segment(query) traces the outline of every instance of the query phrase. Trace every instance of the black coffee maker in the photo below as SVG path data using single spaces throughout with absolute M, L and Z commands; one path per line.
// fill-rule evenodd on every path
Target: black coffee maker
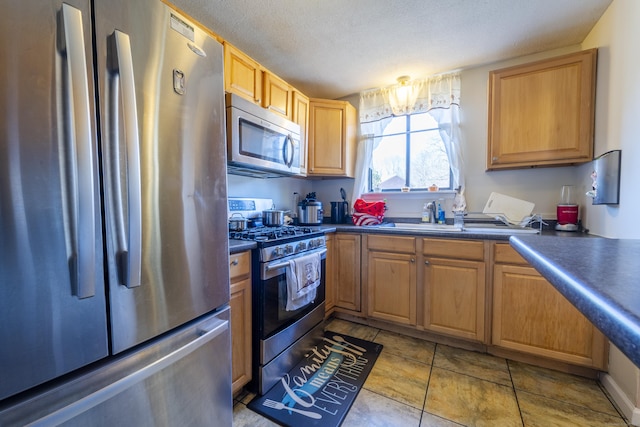
M 339 224 L 346 223 L 348 218 L 349 212 L 349 204 L 346 198 L 346 193 L 344 189 L 340 187 L 340 192 L 342 201 L 330 202 L 331 206 L 331 223 L 335 224 Z
M 330 202 L 331 206 L 331 223 L 336 224 L 341 224 L 346 222 L 346 218 L 348 214 L 348 202 L 344 201 L 338 202 Z

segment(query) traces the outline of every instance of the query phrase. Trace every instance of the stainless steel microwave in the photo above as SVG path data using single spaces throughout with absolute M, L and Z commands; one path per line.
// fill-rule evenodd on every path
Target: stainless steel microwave
M 300 129 L 299 125 L 234 94 L 226 94 L 226 101 L 227 145 L 228 172 L 232 174 L 259 177 L 272 177 L 296 175 L 300 175 Z

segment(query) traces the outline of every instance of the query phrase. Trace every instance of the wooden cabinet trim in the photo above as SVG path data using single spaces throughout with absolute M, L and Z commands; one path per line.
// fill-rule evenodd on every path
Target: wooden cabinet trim
M 248 276 L 251 272 L 251 254 L 250 250 L 245 252 L 230 255 L 230 278 L 232 282 L 235 280 L 244 276 Z
M 514 249 L 507 243 L 496 243 L 494 246 L 494 262 L 497 263 L 512 264 L 525 265 L 529 265 L 527 261 Z
M 436 256 L 459 259 L 479 260 L 480 261 L 484 260 L 484 243 L 480 241 L 445 239 L 424 238 L 423 241 L 423 255 Z
M 416 237 L 406 237 L 383 235 L 369 235 L 367 241 L 367 250 L 397 252 L 415 254 L 416 250 Z

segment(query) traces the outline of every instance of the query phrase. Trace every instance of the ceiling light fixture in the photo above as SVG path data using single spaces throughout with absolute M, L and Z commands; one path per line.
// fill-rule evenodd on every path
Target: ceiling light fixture
M 406 75 L 402 75 L 404 76 L 401 76 L 396 79 L 398 83 L 402 86 L 406 86 L 409 82 L 410 80 L 410 76 Z

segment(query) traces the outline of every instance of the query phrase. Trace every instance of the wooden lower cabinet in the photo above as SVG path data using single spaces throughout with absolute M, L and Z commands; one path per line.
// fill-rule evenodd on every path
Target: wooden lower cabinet
M 337 233 L 332 244 L 333 260 L 333 266 L 334 270 L 333 275 L 335 281 L 334 294 L 334 301 L 335 307 L 348 310 L 357 313 L 361 313 L 361 264 L 360 260 L 361 254 L 361 235 L 356 233 Z
M 417 313 L 416 295 L 417 291 L 417 274 L 415 246 L 416 239 L 412 237 L 396 237 L 372 235 L 367 238 L 366 278 L 368 299 L 367 303 L 367 317 L 409 325 L 416 325 Z
M 331 315 L 334 310 L 336 297 L 335 296 L 336 292 L 335 261 L 335 251 L 334 244 L 336 236 L 335 232 L 325 236 L 326 248 L 327 249 L 325 265 L 326 265 L 325 272 L 325 317 Z
M 251 292 L 251 251 L 230 255 L 230 295 L 231 330 L 232 352 L 232 390 L 234 394 L 251 380 L 252 373 L 251 366 L 251 343 L 252 325 Z
M 544 278 L 511 248 L 504 244 L 496 244 L 496 263 L 494 267 L 493 316 L 492 344 L 504 348 L 541 356 L 564 362 L 605 370 L 606 368 L 607 340 L 591 323 Z M 519 265 L 499 263 L 504 259 L 519 263 Z
M 431 331 L 448 335 L 479 341 L 485 340 L 485 282 L 484 242 L 474 241 L 434 239 L 423 239 L 424 260 L 423 265 L 424 313 L 424 328 Z

